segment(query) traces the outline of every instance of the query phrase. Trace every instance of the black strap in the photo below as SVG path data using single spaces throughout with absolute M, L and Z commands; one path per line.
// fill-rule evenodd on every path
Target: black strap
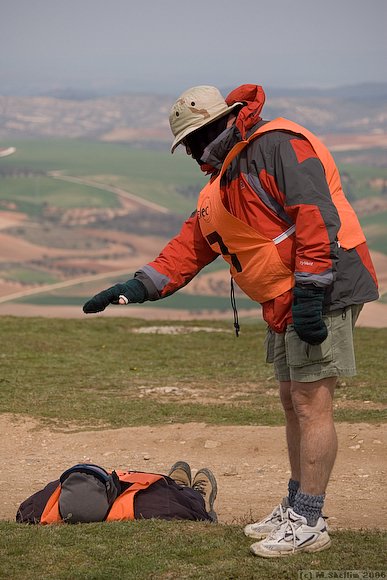
M 233 326 L 234 326 L 236 337 L 240 336 L 239 335 L 240 329 L 239 320 L 236 302 L 234 287 L 233 279 L 231 276 L 231 290 L 230 295 L 231 305 L 233 309 L 234 322 Z

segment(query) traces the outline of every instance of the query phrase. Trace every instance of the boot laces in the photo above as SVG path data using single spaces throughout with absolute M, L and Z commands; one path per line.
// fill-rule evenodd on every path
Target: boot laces
M 202 495 L 205 496 L 206 494 L 206 486 L 204 481 L 197 481 L 199 482 L 195 482 L 195 485 L 192 487 L 197 491 Z

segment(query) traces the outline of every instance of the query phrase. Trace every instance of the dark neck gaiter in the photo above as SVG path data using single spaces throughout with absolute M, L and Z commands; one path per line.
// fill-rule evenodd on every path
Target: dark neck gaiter
M 185 141 L 189 148 L 194 159 L 201 165 L 201 158 L 205 149 L 219 134 L 223 132 L 227 125 L 228 115 L 224 115 L 224 116 L 216 120 L 193 132 L 186 137 Z

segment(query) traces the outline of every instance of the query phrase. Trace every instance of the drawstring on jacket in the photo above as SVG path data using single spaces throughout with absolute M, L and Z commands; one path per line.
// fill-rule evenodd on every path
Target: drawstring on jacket
M 234 326 L 236 337 L 238 337 L 240 329 L 238 313 L 236 303 L 234 287 L 233 279 L 231 276 L 231 288 L 230 295 L 231 305 L 233 310 L 234 320 Z

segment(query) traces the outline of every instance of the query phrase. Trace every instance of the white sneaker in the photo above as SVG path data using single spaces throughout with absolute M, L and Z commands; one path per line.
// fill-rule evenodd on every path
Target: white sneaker
M 252 545 L 251 550 L 254 554 L 265 558 L 282 557 L 301 552 L 318 552 L 329 548 L 331 544 L 331 540 L 328 534 L 326 525 L 323 517 L 320 517 L 315 526 L 309 526 L 305 517 L 299 515 L 289 508 L 287 514 L 287 518 L 267 537 L 263 540 Z
M 272 531 L 278 527 L 286 518 L 288 510 L 290 507 L 287 496 L 285 497 L 279 505 L 265 518 L 258 522 L 250 524 L 244 527 L 244 531 L 245 535 L 257 539 L 262 539 L 269 535 Z

